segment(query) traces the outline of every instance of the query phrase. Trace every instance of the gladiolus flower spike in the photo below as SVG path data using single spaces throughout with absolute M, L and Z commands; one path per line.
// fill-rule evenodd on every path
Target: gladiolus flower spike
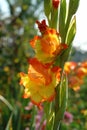
M 54 62 L 56 57 L 60 55 L 63 50 L 67 48 L 67 45 L 61 43 L 61 39 L 58 32 L 54 29 L 50 28 L 46 25 L 46 21 L 44 19 L 42 22 L 36 21 L 36 22 L 38 25 L 38 27 L 42 35 L 40 36 L 35 36 L 33 40 L 30 41 L 30 43 L 32 47 L 35 51 L 35 57 L 30 59 L 29 60 L 29 64 L 28 73 L 26 74 L 22 72 L 20 73 L 21 81 L 20 79 L 20 84 L 24 86 L 24 97 L 27 98 L 31 98 L 31 101 L 38 106 L 40 106 L 41 103 L 45 101 L 52 101 L 54 98 L 56 93 L 55 90 L 56 86 L 59 84 L 60 80 L 60 76 L 61 68 L 58 66 L 54 66 Z

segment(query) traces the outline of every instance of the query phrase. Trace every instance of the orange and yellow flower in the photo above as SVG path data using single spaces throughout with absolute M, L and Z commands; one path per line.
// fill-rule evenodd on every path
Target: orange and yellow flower
M 29 97 L 30 97 L 32 102 L 37 105 L 39 106 L 41 102 L 48 101 L 52 101 L 54 99 L 55 95 L 55 88 L 58 83 L 59 83 L 60 79 L 60 73 L 61 69 L 58 67 L 52 67 L 51 64 L 43 64 L 36 59 L 37 58 L 34 58 L 30 59 L 29 63 L 30 63 L 28 71 L 28 74 L 26 74 L 22 72 L 20 74 L 21 77 L 20 84 L 24 86 L 25 90 L 24 91 L 24 97 L 28 98 Z
M 68 77 L 69 85 L 69 87 L 73 89 L 74 91 L 78 91 L 79 90 L 81 85 L 82 85 L 84 81 L 84 77 L 87 76 L 87 62 L 75 63 L 77 62 L 66 62 L 64 68 L 65 71 Z
M 81 77 L 81 79 L 76 75 L 70 75 L 72 76 L 68 77 L 69 84 L 69 88 L 71 88 L 75 91 L 81 90 L 80 89 L 80 87 L 83 83 L 83 79 Z
M 56 59 L 54 58 L 58 55 L 60 55 L 63 50 L 67 48 L 67 45 L 65 44 L 61 44 L 61 40 L 59 35 L 55 29 L 52 29 L 47 26 L 45 22 L 45 21 L 44 19 L 41 23 L 38 21 L 37 20 L 38 27 L 40 31 L 42 34 L 42 36 L 35 36 L 33 40 L 30 41 L 30 43 L 33 49 L 34 47 L 36 54 L 36 58 L 42 62 L 45 63 L 51 62 Z
M 70 62 L 66 62 L 64 68 L 64 69 L 67 74 L 71 73 L 72 70 L 74 73 L 74 69 L 77 67 L 77 63 L 72 61 Z

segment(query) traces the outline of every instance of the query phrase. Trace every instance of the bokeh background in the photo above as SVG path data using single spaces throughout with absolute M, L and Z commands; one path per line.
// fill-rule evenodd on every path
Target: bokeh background
M 44 14 L 43 5 L 43 0 L 0 0 L 0 130 L 34 130 L 36 124 L 32 123 L 34 119 L 33 115 L 35 111 L 31 110 L 32 109 L 26 110 L 25 108 L 28 104 L 29 103 L 29 99 L 23 99 L 22 97 L 23 93 L 23 89 L 19 84 L 19 72 L 22 72 L 21 71 L 26 73 L 28 68 L 27 59 L 33 56 L 35 54 L 34 53 L 30 45 L 29 46 L 29 41 L 36 35 L 38 31 L 35 22 L 37 19 L 41 19 L 40 20 L 45 18 Z M 63 130 L 87 130 L 87 77 L 84 78 L 84 83 L 80 86 L 80 90 L 76 92 L 75 92 L 71 89 L 69 89 L 69 97 L 67 110 L 71 113 L 73 117 L 73 121 L 72 122 L 68 124 L 64 123 Z M 77 15 L 77 33 L 73 44 L 74 44 L 70 58 L 70 61 L 80 62 L 85 61 L 87 61 L 87 28 L 87 18 L 85 13 L 87 9 L 85 1 L 80 0 L 80 5 L 76 15 Z

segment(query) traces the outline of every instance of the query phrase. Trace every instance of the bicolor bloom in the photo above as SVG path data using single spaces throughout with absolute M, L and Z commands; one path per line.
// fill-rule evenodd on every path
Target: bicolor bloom
M 81 77 L 81 79 L 77 76 L 75 75 L 71 75 L 73 76 L 70 76 L 68 80 L 69 80 L 69 87 L 73 89 L 75 91 L 81 90 L 80 89 L 80 87 L 83 83 L 83 79 Z
M 78 68 L 76 69 L 76 73 L 78 76 L 78 77 L 82 78 L 86 76 L 87 76 L 87 62 L 85 61 L 83 62 L 78 63 Z
M 51 67 L 51 64 L 43 64 L 36 59 L 37 58 L 33 58 L 29 60 L 30 66 L 29 64 L 28 74 L 22 73 L 21 71 L 20 75 L 21 77 L 20 84 L 24 86 L 25 90 L 24 91 L 24 97 L 26 98 L 30 97 L 32 102 L 37 105 L 39 106 L 41 102 L 48 101 L 52 101 L 54 99 L 55 95 L 55 88 L 58 83 L 59 83 L 60 79 L 60 73 L 61 69 L 58 67 Z
M 87 68 L 80 66 L 76 71 L 77 76 L 80 78 L 82 78 L 87 75 Z
M 44 19 L 41 23 L 38 21 L 37 20 L 38 27 L 42 35 L 40 36 L 35 36 L 33 40 L 30 41 L 30 43 L 32 47 L 32 49 L 33 47 L 36 53 L 36 55 L 35 55 L 38 60 L 44 63 L 48 63 L 54 61 L 56 57 L 56 56 L 60 55 L 63 50 L 67 48 L 67 45 L 65 44 L 61 44 L 61 39 L 59 35 L 55 29 L 52 29 L 47 26 L 45 21 Z
M 75 62 L 66 62 L 64 67 L 64 71 L 68 74 L 72 72 L 70 71 L 74 71 L 77 66 L 77 63 Z
M 87 63 L 85 62 L 80 63 L 72 62 L 66 62 L 64 68 L 65 71 L 68 76 L 69 86 L 71 88 L 75 91 L 78 91 L 79 90 L 81 85 L 83 84 L 84 80 L 83 81 L 84 78 L 87 74 L 87 67 L 86 69 Z
M 87 61 L 83 61 L 81 64 L 81 66 L 87 69 Z

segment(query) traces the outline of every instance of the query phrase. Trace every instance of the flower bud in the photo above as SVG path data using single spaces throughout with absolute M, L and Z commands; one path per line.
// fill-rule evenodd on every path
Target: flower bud
M 55 9 L 57 9 L 59 5 L 60 1 L 61 0 L 52 0 L 52 4 Z

